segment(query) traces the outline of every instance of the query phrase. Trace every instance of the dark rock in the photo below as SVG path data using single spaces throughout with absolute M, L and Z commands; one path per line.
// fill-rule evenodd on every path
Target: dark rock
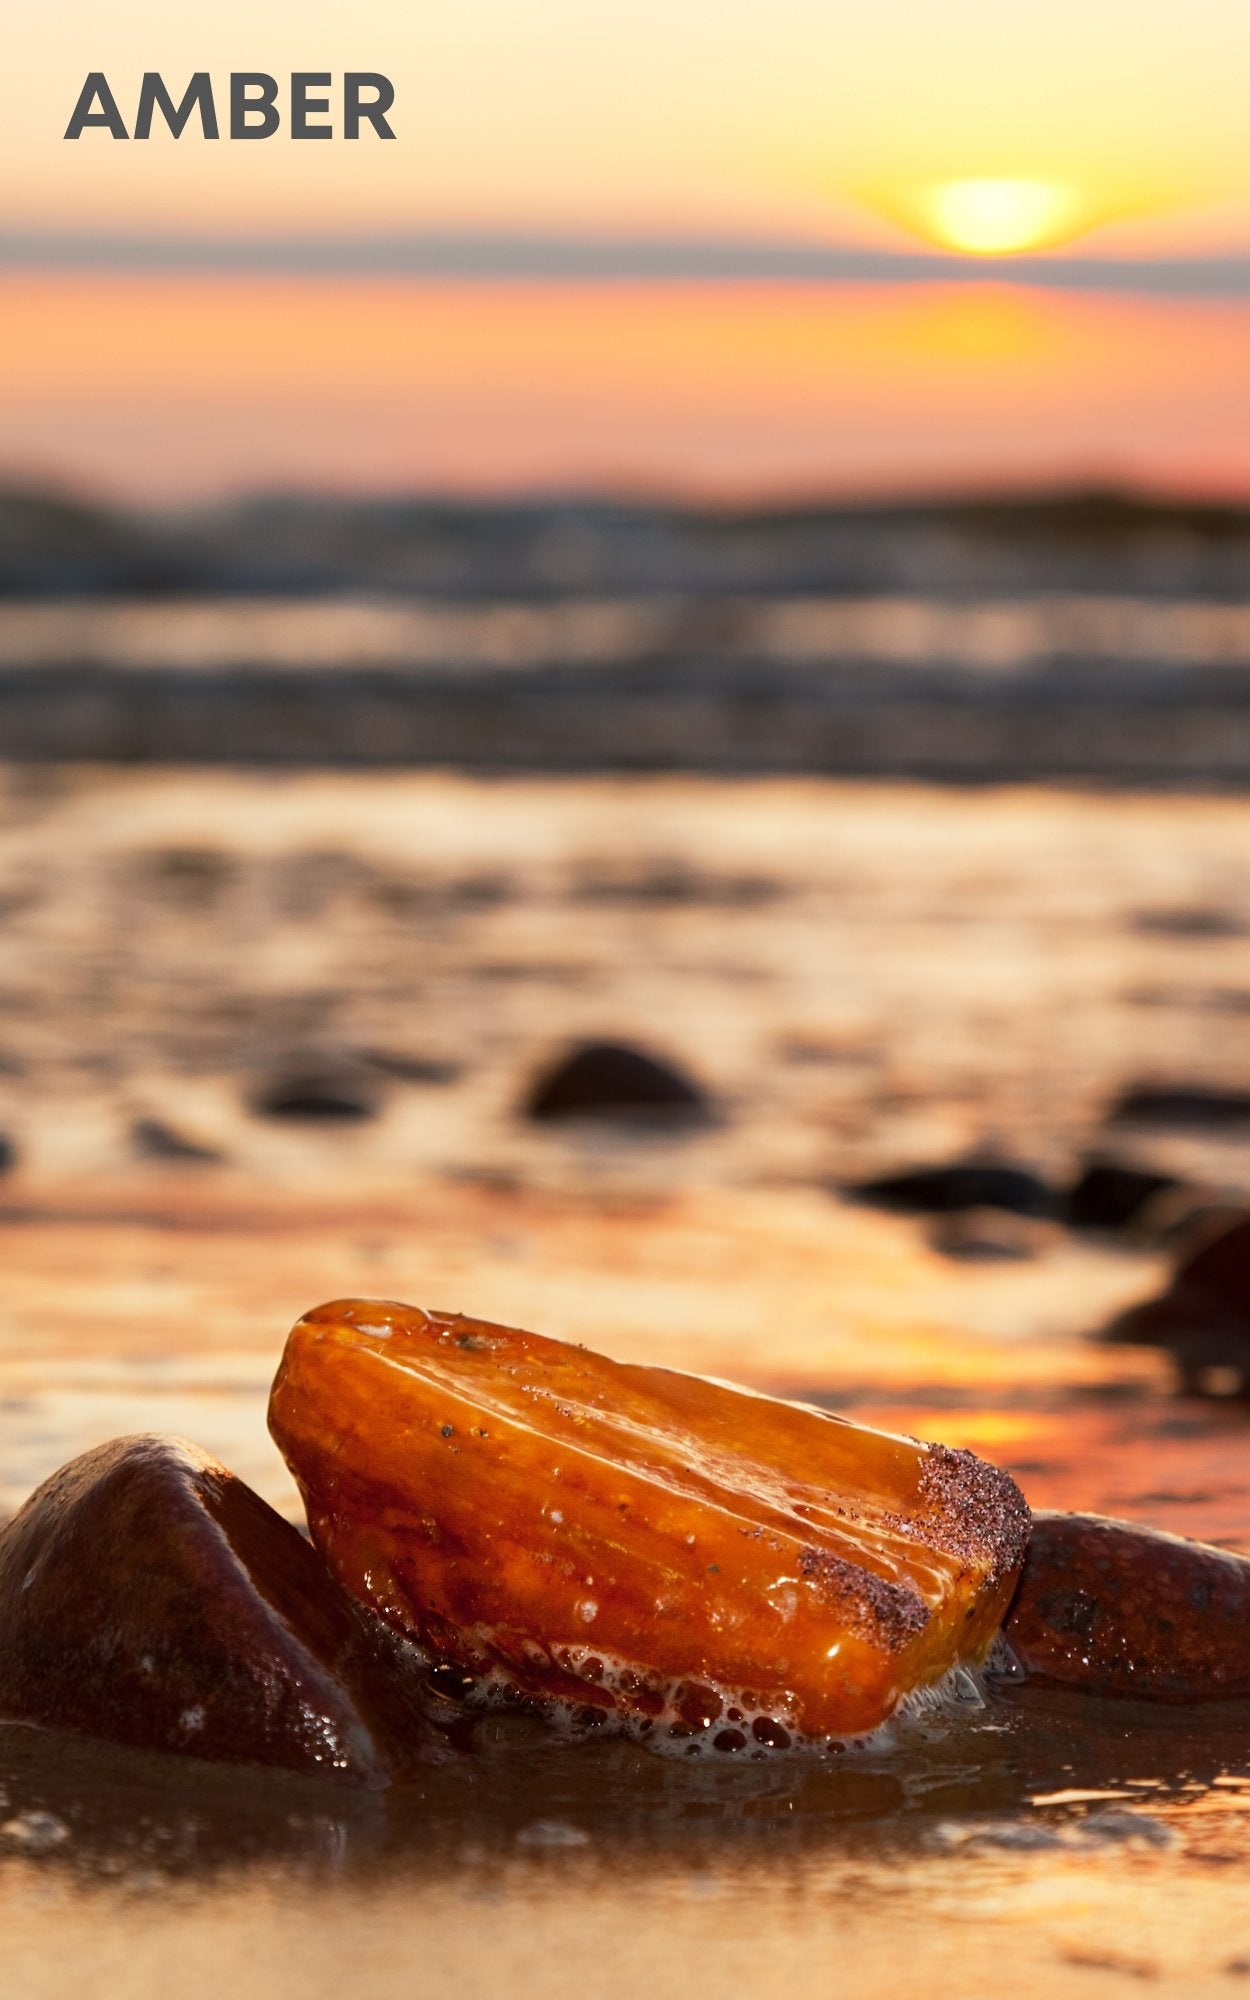
M 250 1101 L 253 1112 L 265 1117 L 296 1122 L 344 1123 L 365 1121 L 375 1116 L 379 1107 L 378 1084 L 363 1067 L 347 1061 L 310 1059 L 283 1069 L 253 1092 Z
M 1250 1697 L 1250 1559 L 1149 1528 L 1093 1516 L 1040 1513 L 1035 1516 L 1022 1575 L 1003 1630 L 1016 1659 L 1032 1678 L 1096 1694 L 1175 1704 Z
M 0 1717 L 214 1761 L 281 1767 L 371 1788 L 432 1755 L 437 1738 L 421 1703 L 411 1654 L 339 1589 L 308 1542 L 246 1485 L 198 1448 L 169 1437 L 143 1436 L 113 1440 L 63 1467 L 41 1486 L 0 1535 Z
M 144 1117 L 135 1121 L 131 1129 L 131 1141 L 136 1151 L 146 1158 L 163 1161 L 218 1162 L 222 1157 L 218 1151 L 186 1137 L 170 1126 L 155 1118 Z
M 1250 1394 L 1250 1215 L 1243 1211 L 1231 1224 L 1226 1210 L 1219 1222 L 1201 1229 L 1188 1252 L 1182 1255 L 1168 1288 L 1159 1296 L 1122 1312 L 1102 1334 L 1111 1343 L 1160 1347 L 1169 1353 L 1176 1365 L 1182 1389 L 1192 1394 Z
M 851 1186 L 845 1191 L 860 1202 L 900 1214 L 952 1214 L 963 1210 L 994 1209 L 1025 1216 L 1046 1216 L 1054 1212 L 1055 1199 L 1051 1190 L 1034 1173 L 1020 1166 L 987 1159 L 970 1159 L 945 1165 L 922 1166 L 878 1177 Z
M 1220 1300 L 1241 1317 L 1250 1332 L 1250 1213 L 1243 1210 L 1234 1222 L 1217 1230 L 1205 1229 L 1178 1263 L 1175 1282 L 1209 1293 Z
M 1062 1200 L 1063 1217 L 1074 1227 L 1118 1232 L 1132 1225 L 1159 1195 L 1180 1185 L 1175 1177 L 1164 1173 L 1145 1170 L 1110 1159 L 1096 1159 L 1087 1163 Z
M 15 1145 L 7 1135 L 0 1134 L 0 1173 L 4 1173 L 12 1169 L 16 1165 L 17 1153 Z
M 537 1080 L 524 1106 L 527 1116 L 544 1122 L 574 1118 L 603 1118 L 661 1122 L 688 1122 L 709 1116 L 709 1105 L 703 1093 L 692 1081 L 662 1059 L 629 1045 L 604 1042 L 585 1044 L 563 1057 Z
M 1230 1130 L 1250 1126 L 1250 1092 L 1237 1089 L 1223 1089 L 1194 1085 L 1163 1086 L 1141 1085 L 1127 1088 L 1109 1109 L 1105 1121 L 1111 1125 L 1148 1125 L 1165 1129 Z

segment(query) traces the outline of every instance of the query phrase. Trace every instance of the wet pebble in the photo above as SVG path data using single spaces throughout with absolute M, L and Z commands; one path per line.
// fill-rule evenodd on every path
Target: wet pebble
M 582 1118 L 600 1118 L 679 1123 L 707 1117 L 710 1107 L 703 1091 L 679 1068 L 662 1057 L 625 1043 L 597 1042 L 584 1044 L 569 1052 L 538 1077 L 525 1100 L 524 1109 L 529 1118 L 542 1122 Z
M 996 1210 L 1022 1216 L 1044 1217 L 1052 1213 L 1056 1203 L 1051 1189 L 1026 1166 L 987 1158 L 972 1158 L 945 1164 L 916 1166 L 853 1184 L 845 1191 L 861 1203 L 897 1213 L 946 1215 L 972 1210 Z
M 1102 1335 L 1110 1343 L 1159 1347 L 1169 1353 L 1175 1363 L 1181 1388 L 1190 1394 L 1250 1395 L 1250 1213 L 1224 1210 L 1200 1228 L 1190 1250 L 1182 1255 L 1164 1292 L 1119 1314 Z
M 1159 1086 L 1146 1084 L 1127 1087 L 1111 1105 L 1105 1117 L 1108 1125 L 1139 1125 L 1171 1130 L 1224 1131 L 1250 1129 L 1250 1091 L 1193 1084 Z
M 419 1674 L 402 1643 L 345 1597 L 307 1541 L 248 1487 L 198 1448 L 167 1437 L 114 1439 L 54 1473 L 0 1533 L 0 1717 L 214 1761 L 283 1767 L 369 1787 L 385 1784 L 395 1772 L 437 1754 L 437 1741 L 419 1693 Z
M 1250 1558 L 1143 1527 L 1090 1515 L 1046 1513 L 1035 1514 L 1022 1574 L 1002 1631 L 1015 1659 L 1031 1679 L 1096 1695 L 1177 1704 L 1250 1697 Z
M 252 1091 L 249 1103 L 254 1114 L 271 1119 L 291 1122 L 337 1124 L 366 1121 L 376 1115 L 380 1107 L 380 1093 L 377 1081 L 364 1066 L 345 1060 L 311 1058 L 284 1065 Z

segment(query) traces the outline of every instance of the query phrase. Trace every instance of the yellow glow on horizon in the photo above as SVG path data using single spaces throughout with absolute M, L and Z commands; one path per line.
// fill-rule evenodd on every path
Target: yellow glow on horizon
M 393 0 L 359 0 L 349 9 L 313 0 L 218 0 L 213 8 L 172 9 L 156 0 L 115 0 L 102 45 L 98 0 L 54 0 L 22 12 L 20 75 L 0 124 L 0 173 L 6 230 L 84 234 L 287 235 L 440 229 L 810 239 L 888 247 L 903 229 L 935 241 L 922 198 L 939 184 L 977 176 L 1028 179 L 1070 189 L 1075 206 L 1060 235 L 1131 226 L 1123 255 L 1250 244 L 1250 124 L 1243 105 L 1250 60 L 1250 7 L 1218 0 L 1050 0 L 1045 9 L 1003 6 L 1003 0 L 881 0 L 872 8 L 842 9 L 821 1 L 636 0 L 628 7 L 587 7 L 582 0 L 465 0 L 465 5 L 400 9 Z M 93 48 L 132 124 L 140 75 L 156 66 L 176 91 L 193 70 L 209 69 L 218 90 L 241 61 L 279 75 L 303 65 L 338 73 L 368 56 L 397 86 L 396 144 L 213 145 L 157 128 L 150 144 L 116 144 L 101 130 L 68 145 L 61 138 Z
M 1087 172 L 1017 173 L 947 175 L 919 173 L 895 180 L 861 184 L 855 192 L 866 210 L 936 247 L 968 257 L 992 259 L 1045 250 L 1118 227 L 1158 225 L 1177 205 L 1164 188 L 1144 174 L 1134 178 L 1092 161 Z
M 145 500 L 281 488 L 490 491 L 605 487 L 735 494 L 862 493 L 1099 477 L 1242 494 L 1250 455 L 1250 409 L 1244 394 L 1250 303 L 1040 291 L 1012 284 L 1005 264 L 992 284 L 858 285 L 606 285 L 322 279 L 0 274 L 6 367 L 0 374 L 0 428 L 10 461 Z
M 979 177 L 941 182 L 922 191 L 917 202 L 924 233 L 942 246 L 971 256 L 996 257 L 1050 246 L 1080 232 L 1087 224 L 1072 190 L 1056 182 L 1019 178 Z

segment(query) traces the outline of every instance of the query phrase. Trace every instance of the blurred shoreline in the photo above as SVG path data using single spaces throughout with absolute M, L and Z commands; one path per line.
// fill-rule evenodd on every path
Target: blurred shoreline
M 1093 494 L 870 507 L 702 508 L 584 500 L 477 503 L 276 499 L 150 519 L 14 491 L 0 505 L 0 738 L 10 759 L 454 768 L 535 773 L 680 771 L 751 775 L 818 774 L 963 783 L 1054 781 L 1170 789 L 1240 789 L 1250 778 L 1250 508 Z

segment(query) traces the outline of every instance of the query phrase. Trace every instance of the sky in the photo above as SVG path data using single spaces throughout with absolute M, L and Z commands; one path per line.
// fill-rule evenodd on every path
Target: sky
M 480 226 L 787 234 L 894 243 L 914 224 L 916 191 L 947 179 L 1020 176 L 1070 187 L 1077 219 L 1114 240 L 1181 251 L 1214 245 L 1250 249 L 1250 10 L 1242 0 L 787 0 L 379 0 L 331 6 L 317 0 L 224 0 L 175 8 L 149 0 L 44 0 L 10 30 L 0 125 L 0 221 L 8 228 L 171 226 L 219 230 Z M 87 70 L 103 69 L 125 110 L 146 68 L 174 80 L 204 68 L 223 80 L 232 69 L 379 69 L 396 82 L 395 143 L 115 143 L 100 133 L 68 145 L 61 136 Z
M 0 286 L 10 360 L 0 380 L 0 425 L 11 468 L 135 500 L 201 498 L 246 489 L 463 492 L 582 488 L 717 496 L 923 492 L 1092 482 L 1221 494 L 1250 493 L 1250 304 L 1065 295 L 1004 284 L 834 287 L 350 282 L 298 279 L 34 277 Z
M 46 0 L 11 29 L 0 100 L 0 473 L 93 481 L 107 489 L 164 496 L 263 483 L 353 485 L 631 483 L 853 486 L 1099 476 L 1250 489 L 1250 418 L 1242 378 L 1250 299 L 1250 5 L 1240 0 L 609 0 L 356 0 L 224 0 L 174 9 L 151 0 Z M 103 69 L 130 124 L 142 71 L 158 69 L 177 95 L 193 70 L 208 69 L 223 99 L 230 70 L 323 69 L 381 71 L 395 82 L 394 142 L 255 143 L 62 137 L 87 70 Z M 640 239 L 663 248 L 670 275 L 612 267 L 611 246 Z M 435 276 L 412 246 L 434 241 L 477 279 Z M 733 246 L 739 269 L 695 282 L 708 246 Z M 810 251 L 834 258 L 827 278 L 795 282 Z M 580 284 L 550 270 L 552 247 L 585 265 Z M 407 244 L 388 273 L 368 245 Z M 802 253 L 795 268 L 769 272 L 777 251 Z

